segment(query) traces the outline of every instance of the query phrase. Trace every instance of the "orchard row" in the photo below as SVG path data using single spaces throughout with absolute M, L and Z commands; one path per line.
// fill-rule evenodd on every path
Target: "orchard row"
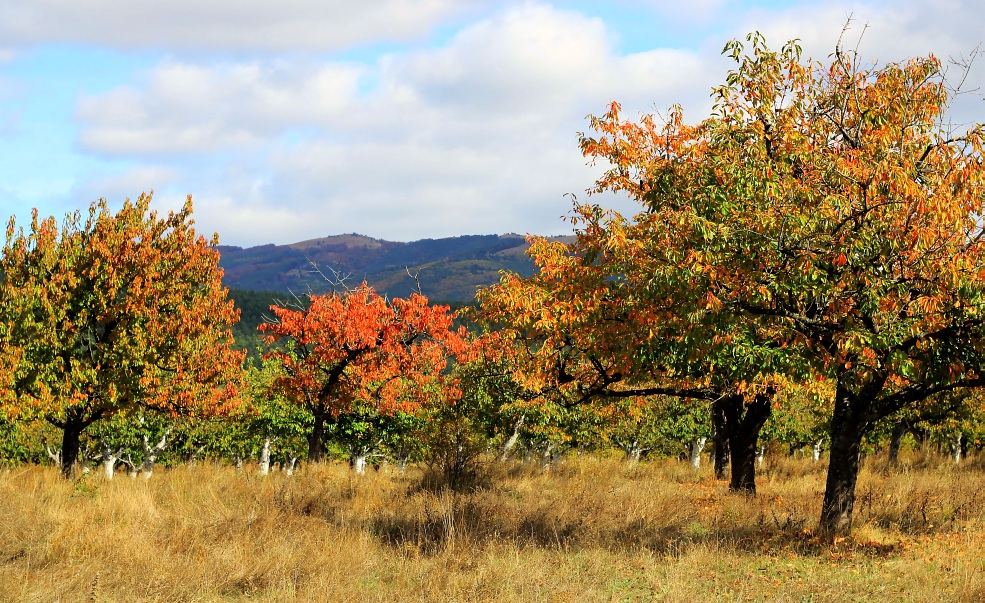
M 47 447 L 68 477 L 95 454 L 109 466 L 143 463 L 149 472 L 171 437 L 173 457 L 207 453 L 240 460 L 254 454 L 265 472 L 274 457 L 289 467 L 339 454 L 349 456 L 358 472 L 375 459 L 424 462 L 454 485 L 467 479 L 479 454 L 537 454 L 546 465 L 562 451 L 622 448 L 632 461 L 647 453 L 689 456 L 696 463 L 709 439 L 717 471 L 737 493 L 755 494 L 756 462 L 764 447 L 828 452 L 828 472 L 819 528 L 831 536 L 850 532 L 860 460 L 866 449 L 886 444 L 893 459 L 907 433 L 951 447 L 959 459 L 963 447 L 981 445 L 981 387 L 985 385 L 985 174 L 982 126 L 953 132 L 946 115 L 953 91 L 938 60 L 930 57 L 879 66 L 839 47 L 826 65 L 804 59 L 796 42 L 772 51 L 758 33 L 724 48 L 736 65 L 713 94 L 713 114 L 697 124 L 686 123 L 680 109 L 627 121 L 616 102 L 579 137 L 584 157 L 607 168 L 589 194 L 626 194 L 639 204 L 632 217 L 576 200 L 570 217 L 577 239 L 570 244 L 532 237 L 529 253 L 538 268 L 530 278 L 504 272 L 499 283 L 479 291 L 470 329 L 453 327 L 453 314 L 420 295 L 388 300 L 369 288 L 337 282 L 335 291 L 272 307 L 261 364 L 250 364 L 228 331 L 238 316 L 221 283 L 216 239 L 206 240 L 191 228 L 191 201 L 181 211 L 158 218 L 145 195 L 113 214 L 103 201 L 59 223 L 35 217 L 28 229 L 9 227 L 2 260 L 0 363 L 9 448 L 23 456 L 38 455 L 16 445 L 57 430 L 61 443 Z

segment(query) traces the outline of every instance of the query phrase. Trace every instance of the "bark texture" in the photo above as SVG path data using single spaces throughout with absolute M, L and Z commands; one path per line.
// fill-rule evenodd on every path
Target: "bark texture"
M 763 426 L 772 413 L 772 394 L 759 394 L 747 403 L 741 395 L 730 396 L 724 399 L 725 419 L 731 467 L 730 491 L 752 495 L 756 493 L 755 477 L 758 437 Z
M 328 412 L 324 405 L 319 405 L 312 409 L 314 420 L 312 429 L 308 436 L 308 461 L 312 463 L 317 463 L 323 460 L 325 449 L 325 430 Z
M 263 438 L 260 454 L 258 472 L 260 476 L 267 476 L 269 473 L 272 442 L 271 437 L 267 436 Z
M 855 493 L 860 461 L 861 442 L 868 421 L 866 416 L 867 404 L 839 388 L 831 425 L 831 442 L 829 466 L 821 514 L 820 529 L 829 536 L 846 535 L 851 532 Z
M 727 479 L 729 473 L 730 457 L 725 412 L 726 399 L 721 399 L 713 403 L 711 411 L 712 437 L 712 444 L 713 448 L 712 452 L 715 475 L 717 479 L 723 480 Z

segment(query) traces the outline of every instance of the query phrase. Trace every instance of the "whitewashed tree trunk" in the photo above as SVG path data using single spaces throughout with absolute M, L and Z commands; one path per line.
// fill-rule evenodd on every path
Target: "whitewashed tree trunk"
M 56 467 L 61 467 L 61 450 L 52 450 L 46 443 L 45 448 L 47 455 L 54 463 Z
M 405 475 L 409 459 L 409 455 L 403 454 L 398 458 L 398 469 L 399 475 Z
M 244 457 L 237 452 L 233 452 L 232 455 L 232 459 L 235 469 L 237 473 L 243 473 Z
M 88 444 L 80 451 L 78 463 L 80 464 L 82 474 L 86 474 L 90 473 L 90 464 L 94 461 L 101 457 L 100 455 L 89 449 Z
M 203 452 L 206 447 L 204 444 L 186 456 L 185 466 L 189 468 L 197 466 L 198 460 L 199 455 Z M 219 459 L 216 459 L 215 464 L 216 468 L 220 466 Z
M 365 474 L 366 469 L 367 455 L 361 452 L 352 454 L 350 461 L 351 461 L 351 465 L 355 473 L 360 475 Z
M 138 473 L 137 468 L 133 462 L 131 454 L 128 452 L 125 456 L 121 454 L 119 458 L 119 462 L 124 465 L 128 475 L 131 479 L 135 479 Z
M 525 415 L 521 415 L 514 424 L 512 433 L 508 439 L 504 443 L 501 449 L 501 453 L 499 458 L 500 462 L 505 462 L 518 441 L 521 433 L 521 429 L 525 420 Z
M 693 438 L 690 444 L 690 451 L 689 458 L 691 466 L 695 469 L 700 469 L 701 461 L 701 454 L 706 443 L 707 439 L 704 437 L 699 437 L 697 438 Z
M 259 458 L 259 468 L 258 472 L 260 476 L 266 476 L 269 474 L 272 439 L 267 435 L 263 440 Z
M 127 469 L 128 476 L 133 480 L 134 480 L 138 477 L 139 473 L 137 466 L 133 461 L 131 456 L 128 452 L 126 458 L 121 457 L 121 461 L 123 462 Z
M 627 463 L 634 465 L 639 462 L 643 451 L 637 440 L 633 440 L 631 443 L 623 445 L 623 449 Z
M 952 458 L 955 464 L 960 464 L 962 456 L 962 441 L 963 437 L 961 433 L 958 433 L 950 442 L 950 449 Z
M 541 468 L 542 472 L 546 473 L 550 472 L 554 457 L 553 453 L 555 448 L 553 443 L 548 443 L 545 447 L 540 456 Z
M 167 438 L 171 430 L 166 430 L 157 444 L 152 447 L 146 434 L 142 438 L 142 442 L 144 454 L 144 459 L 142 467 L 143 475 L 145 479 L 151 479 L 156 461 L 167 446 Z
M 823 440 L 818 440 L 812 444 L 812 462 L 815 463 L 819 462 L 822 452 Z
M 296 469 L 297 457 L 293 455 L 289 457 L 289 458 L 285 466 L 285 472 L 288 477 L 293 476 Z
M 757 447 L 756 454 L 756 463 L 757 467 L 762 467 L 764 461 L 765 453 L 765 446 L 761 446 Z
M 119 460 L 122 449 L 114 450 L 112 448 L 104 438 L 101 442 L 102 453 L 101 456 L 103 464 L 104 475 L 107 480 L 112 480 L 115 472 L 115 467 Z

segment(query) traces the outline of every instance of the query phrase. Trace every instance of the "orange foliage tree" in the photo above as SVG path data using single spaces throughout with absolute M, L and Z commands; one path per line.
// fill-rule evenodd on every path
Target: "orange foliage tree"
M 755 457 L 758 435 L 769 416 L 779 374 L 795 370 L 787 365 L 790 357 L 776 349 L 757 325 L 709 309 L 706 295 L 707 277 L 682 266 L 682 250 L 691 247 L 693 234 L 662 231 L 657 238 L 643 214 L 633 222 L 589 204 L 575 207 L 576 240 L 570 244 L 534 237 L 528 252 L 539 270 L 529 278 L 506 272 L 497 284 L 479 292 L 482 320 L 503 329 L 503 337 L 514 344 L 513 373 L 529 399 L 542 405 L 601 407 L 600 399 L 614 400 L 663 395 L 689 400 L 690 404 L 715 405 L 722 417 L 715 453 L 716 464 L 731 461 L 730 487 L 738 492 L 755 493 Z
M 269 344 L 286 339 L 286 346 L 269 352 L 282 363 L 286 374 L 277 383 L 289 398 L 309 411 L 313 421 L 308 437 L 310 462 L 319 462 L 325 453 L 326 423 L 353 409 L 356 404 L 370 404 L 384 414 L 412 410 L 432 396 L 436 390 L 451 387 L 443 378 L 448 354 L 460 352 L 465 344 L 464 332 L 452 330 L 453 317 L 448 306 L 431 306 L 425 296 L 419 294 L 387 300 L 364 283 L 354 289 L 326 295 L 312 295 L 306 308 L 271 306 L 275 321 L 259 326 Z
M 173 414 L 191 412 L 216 413 L 234 404 L 243 354 L 233 350 L 230 327 L 239 317 L 222 284 L 216 238 L 206 239 L 193 230 L 191 197 L 181 210 L 161 219 L 150 207 L 151 195 L 142 195 L 134 202 L 127 200 L 114 215 L 104 200 L 92 204 L 85 220 L 79 212 L 69 215 L 60 227 L 53 217 L 40 220 L 36 210 L 27 233 L 9 221 L 0 269 L 3 273 L 0 295 L 2 318 L 2 345 L 7 352 L 2 373 L 7 389 L 2 402 L 7 414 L 28 419 L 40 417 L 62 430 L 61 468 L 67 477 L 74 473 L 81 433 L 92 423 L 129 408 L 149 408 Z
M 792 42 L 776 53 L 756 33 L 749 53 L 736 41 L 725 48 L 738 65 L 717 92 L 714 116 L 696 125 L 687 125 L 676 109 L 663 124 L 648 116 L 637 122 L 622 120 L 616 103 L 605 116 L 592 120 L 598 137 L 582 139 L 584 153 L 612 164 L 596 189 L 627 192 L 644 206 L 636 227 L 648 229 L 652 240 L 666 241 L 658 266 L 680 274 L 699 275 L 697 294 L 705 297 L 708 311 L 756 329 L 816 378 L 834 382 L 830 462 L 820 524 L 826 534 L 850 532 L 862 440 L 878 421 L 942 392 L 985 386 L 985 318 L 982 314 L 985 262 L 983 136 L 981 125 L 956 134 L 945 128 L 949 97 L 940 62 L 932 57 L 862 69 L 856 56 L 838 49 L 829 65 L 801 61 L 799 48 Z

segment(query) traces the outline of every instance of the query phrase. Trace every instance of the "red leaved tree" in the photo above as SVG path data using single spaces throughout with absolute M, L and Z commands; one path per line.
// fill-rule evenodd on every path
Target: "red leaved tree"
M 434 386 L 440 385 L 447 355 L 462 350 L 465 334 L 452 330 L 452 316 L 448 306 L 431 306 L 423 295 L 415 294 L 406 299 L 387 300 L 364 283 L 352 290 L 326 295 L 312 295 L 306 308 L 271 307 L 275 320 L 259 326 L 269 344 L 284 339 L 288 345 L 269 353 L 281 361 L 286 373 L 278 384 L 289 397 L 312 414 L 313 424 L 308 437 L 310 462 L 318 462 L 324 456 L 327 420 L 349 411 L 358 402 L 372 403 L 383 413 L 412 410 L 433 393 Z

